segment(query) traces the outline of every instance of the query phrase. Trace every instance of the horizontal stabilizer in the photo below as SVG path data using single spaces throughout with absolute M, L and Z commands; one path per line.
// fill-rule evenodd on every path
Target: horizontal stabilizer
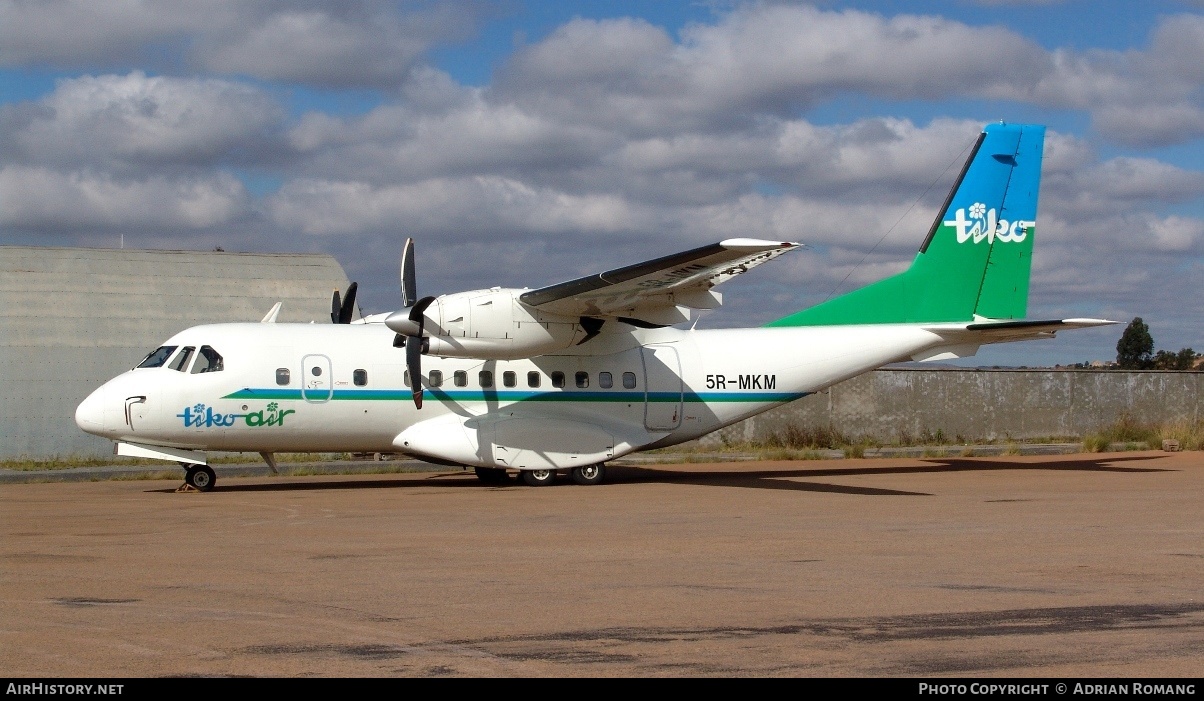
M 1086 318 L 1076 318 L 1057 320 L 990 320 L 980 318 L 970 323 L 946 323 L 925 325 L 924 328 L 953 342 L 983 344 L 1045 338 L 1052 338 L 1058 330 L 1085 328 L 1116 324 L 1116 321 Z

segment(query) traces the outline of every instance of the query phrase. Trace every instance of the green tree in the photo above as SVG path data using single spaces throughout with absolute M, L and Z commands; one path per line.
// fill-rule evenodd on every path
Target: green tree
M 1190 348 L 1184 348 L 1177 352 L 1163 350 L 1159 350 L 1154 356 L 1152 362 L 1152 367 L 1156 369 L 1169 370 L 1191 370 L 1198 355 Z
M 1153 361 L 1154 342 L 1147 326 L 1141 317 L 1135 317 L 1125 329 L 1117 344 L 1117 366 L 1122 369 L 1147 369 L 1152 367 Z

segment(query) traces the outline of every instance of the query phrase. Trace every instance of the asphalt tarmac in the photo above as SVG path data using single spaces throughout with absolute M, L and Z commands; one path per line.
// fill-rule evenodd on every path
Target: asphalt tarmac
M 1204 452 L 1102 454 L 614 466 L 603 486 L 486 486 L 464 471 L 289 477 L 221 477 L 212 493 L 176 492 L 180 479 L 8 484 L 0 486 L 0 666 L 12 677 L 929 677 L 1199 678 L 1204 667 Z

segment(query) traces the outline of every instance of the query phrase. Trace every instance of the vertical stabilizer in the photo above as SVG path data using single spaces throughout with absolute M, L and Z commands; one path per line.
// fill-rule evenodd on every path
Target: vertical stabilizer
M 793 326 L 955 321 L 972 321 L 976 315 L 993 318 L 1023 318 L 1026 307 L 1044 134 L 1044 126 L 997 123 L 986 126 L 910 267 L 906 271 L 773 322 L 769 326 Z

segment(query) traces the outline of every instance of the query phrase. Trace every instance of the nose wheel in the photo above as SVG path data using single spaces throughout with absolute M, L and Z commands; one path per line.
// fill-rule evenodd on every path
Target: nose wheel
M 214 471 L 207 465 L 194 465 L 185 465 L 186 474 L 185 479 L 186 484 L 202 492 L 206 492 L 212 490 L 216 481 L 216 476 Z

